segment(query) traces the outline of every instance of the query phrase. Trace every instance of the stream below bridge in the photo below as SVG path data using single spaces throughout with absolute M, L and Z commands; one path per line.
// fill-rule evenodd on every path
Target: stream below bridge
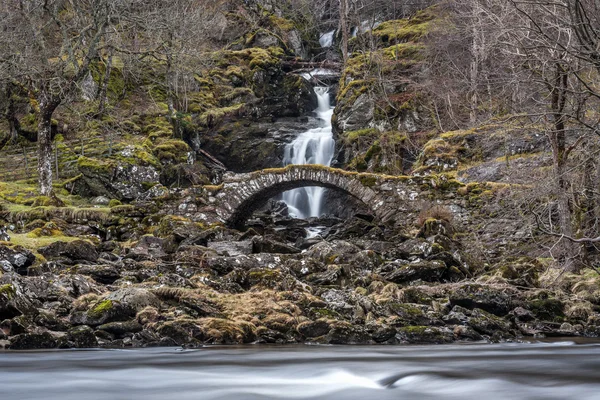
M 33 399 L 57 400 L 120 399 L 237 399 L 420 399 L 529 399 L 533 400 L 600 399 L 600 343 L 578 344 L 565 341 L 552 343 L 489 344 L 376 347 L 372 346 L 208 347 L 196 350 L 166 349 L 17 352 L 0 353 L 0 399 Z

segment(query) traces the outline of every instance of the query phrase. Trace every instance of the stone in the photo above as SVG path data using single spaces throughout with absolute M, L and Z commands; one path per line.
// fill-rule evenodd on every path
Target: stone
M 461 286 L 449 293 L 449 301 L 451 306 L 459 305 L 468 309 L 478 308 L 500 316 L 505 315 L 512 309 L 512 299 L 505 291 L 486 285 L 468 283 Z
M 446 265 L 441 261 L 422 261 L 414 263 L 410 263 L 394 262 L 387 264 L 382 267 L 382 271 L 386 271 L 392 269 L 390 271 L 381 275 L 388 281 L 396 283 L 402 283 L 420 280 L 428 282 L 439 282 L 447 269 Z
M 136 333 L 142 331 L 143 326 L 139 324 L 136 320 L 132 320 L 128 321 L 123 321 L 111 322 L 97 326 L 96 328 L 103 331 L 107 332 L 113 335 L 118 338 L 122 338 L 124 335 Z
M 22 275 L 27 274 L 27 268 L 35 263 L 35 255 L 30 251 L 20 246 L 9 247 L 9 246 L 0 245 L 0 268 L 5 272 L 10 272 L 14 271 Z
M 301 250 L 293 246 L 260 236 L 252 238 L 252 253 L 263 253 L 286 254 L 295 254 L 300 253 Z
M 72 263 L 79 261 L 87 261 L 94 262 L 98 260 L 99 254 L 94 246 L 90 242 L 83 240 L 74 240 L 76 241 L 68 242 L 58 241 L 37 250 L 47 259 L 51 259 L 55 260 L 60 259 Z
M 52 349 L 58 347 L 58 341 L 53 335 L 48 332 L 44 332 L 40 333 L 25 333 L 14 336 L 10 338 L 10 350 L 23 350 L 46 349 Z
M 117 279 L 121 278 L 121 275 L 117 268 L 111 265 L 78 265 L 74 267 L 74 271 L 78 274 L 85 275 L 92 277 L 96 282 L 103 284 L 110 284 L 114 283 Z
M 300 334 L 307 338 L 313 338 L 326 335 L 328 334 L 331 328 L 330 324 L 325 320 L 320 319 L 315 321 L 306 321 L 299 324 L 296 329 Z
M 97 196 L 91 200 L 91 203 L 97 205 L 103 205 L 107 206 L 110 202 L 110 200 L 108 197 L 102 196 Z
M 453 341 L 454 337 L 454 333 L 446 328 L 442 328 L 425 326 L 407 326 L 396 329 L 398 338 L 401 342 L 417 344 L 434 344 L 449 343 Z
M 68 333 L 69 340 L 73 342 L 73 347 L 80 348 L 93 348 L 97 347 L 98 343 L 93 331 L 89 326 L 85 325 L 74 327 L 69 330 Z

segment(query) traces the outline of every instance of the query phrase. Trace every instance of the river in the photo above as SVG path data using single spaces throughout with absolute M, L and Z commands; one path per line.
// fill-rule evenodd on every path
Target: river
M 277 399 L 416 399 L 473 399 L 492 400 L 501 399 L 560 400 L 569 399 L 600 400 L 600 344 L 555 343 L 485 344 L 426 346 L 380 346 L 209 347 L 196 350 L 186 350 L 166 348 L 131 350 L 71 350 L 35 352 L 0 352 L 0 399 L 26 400 L 31 399 L 57 400 L 120 399 L 226 400 Z

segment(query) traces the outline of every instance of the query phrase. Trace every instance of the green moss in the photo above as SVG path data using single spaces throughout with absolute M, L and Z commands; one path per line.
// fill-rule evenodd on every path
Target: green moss
M 435 17 L 431 10 L 424 10 L 417 13 L 413 18 L 407 19 L 385 21 L 372 31 L 372 35 L 380 40 L 383 44 L 391 44 L 418 40 L 421 38 L 431 30 L 431 23 Z
M 109 202 L 108 206 L 111 208 L 122 205 L 121 201 L 120 201 L 116 199 L 111 199 Z
M 363 185 L 367 187 L 371 187 L 375 186 L 377 182 L 377 178 L 376 177 L 371 175 L 370 176 L 364 175 L 366 176 L 359 176 L 359 180 Z
M 226 116 L 232 115 L 241 111 L 245 105 L 244 103 L 240 103 L 232 106 L 219 108 L 210 109 L 199 116 L 198 120 L 201 125 L 206 126 L 214 126 L 223 120 Z
M 81 171 L 96 172 L 103 174 L 110 174 L 116 166 L 114 162 L 110 161 L 106 161 L 80 156 L 77 162 L 78 167 Z
M 294 29 L 294 24 L 291 20 L 274 15 L 270 15 L 272 16 L 269 16 L 269 21 L 272 26 L 280 30 L 281 31 L 289 31 Z
M 363 129 L 359 130 L 344 132 L 344 135 L 346 142 L 350 144 L 362 138 L 368 138 L 377 137 L 379 132 L 376 129 L 372 128 L 366 128 L 368 129 Z
M 564 318 L 564 304 L 559 300 L 555 298 L 540 298 L 530 301 L 528 304 L 529 309 L 539 318 L 541 319 L 553 321 L 562 321 Z
M 14 297 L 16 295 L 16 291 L 13 285 L 11 284 L 3 284 L 5 285 L 0 286 L 0 296 L 2 296 L 6 299 L 10 299 Z
M 101 317 L 112 310 L 114 306 L 112 301 L 110 300 L 104 300 L 97 303 L 91 308 L 88 310 L 87 315 L 92 318 L 97 319 L 101 318 Z

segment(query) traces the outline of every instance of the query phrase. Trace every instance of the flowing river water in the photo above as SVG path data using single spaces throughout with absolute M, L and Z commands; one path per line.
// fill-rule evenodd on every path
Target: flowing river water
M 240 400 L 263 399 L 374 399 L 462 399 L 595 400 L 600 399 L 600 344 L 575 345 L 571 342 L 527 344 L 484 344 L 429 346 L 305 346 L 283 347 L 250 346 L 244 347 L 208 347 L 196 350 L 165 349 L 16 352 L 0 353 L 0 400 L 19 400 L 162 399 Z

